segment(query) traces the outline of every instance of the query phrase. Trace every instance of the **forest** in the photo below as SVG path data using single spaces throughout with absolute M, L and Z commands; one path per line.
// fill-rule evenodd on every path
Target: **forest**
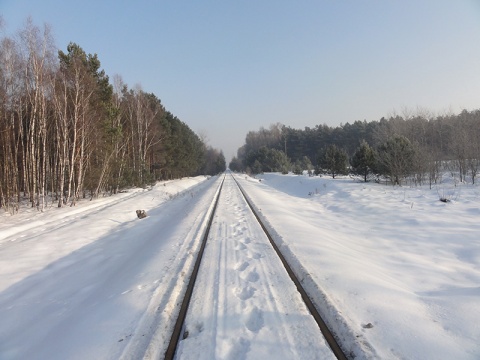
M 340 174 L 353 174 L 361 176 L 364 181 L 384 179 L 387 183 L 400 184 L 407 182 L 414 184 L 435 184 L 440 178 L 442 172 L 449 171 L 460 182 L 469 182 L 474 184 L 477 178 L 480 162 L 480 110 L 469 111 L 465 110 L 458 114 L 434 115 L 425 110 L 410 111 L 406 109 L 402 115 L 395 115 L 375 121 L 357 121 L 334 127 L 319 124 L 313 128 L 295 129 L 279 124 L 272 124 L 268 129 L 262 128 L 257 131 L 250 131 L 246 136 L 245 144 L 241 147 L 228 166 L 232 170 L 255 174 L 272 171 L 285 173 L 292 172 L 300 174 L 306 169 L 311 174 L 329 174 L 334 178 Z
M 128 87 L 117 74 L 112 83 L 104 71 L 96 54 L 87 54 L 78 44 L 69 43 L 65 51 L 57 50 L 49 26 L 37 27 L 30 18 L 24 27 L 11 37 L 4 36 L 0 40 L 0 207 L 13 214 L 17 212 L 22 201 L 28 200 L 29 204 L 41 211 L 47 206 L 73 205 L 81 198 L 91 198 L 116 193 L 128 187 L 149 185 L 158 180 L 172 179 L 202 174 L 211 175 L 224 171 L 227 163 L 222 152 L 207 145 L 188 125 L 166 110 L 157 96 L 143 91 L 140 86 Z

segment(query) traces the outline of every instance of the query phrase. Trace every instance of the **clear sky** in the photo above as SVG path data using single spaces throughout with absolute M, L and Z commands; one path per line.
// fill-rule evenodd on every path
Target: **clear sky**
M 336 125 L 357 120 L 376 120 L 394 113 L 402 114 L 403 109 L 427 109 L 435 114 L 480 108 L 480 0 L 356 0 L 346 1 L 324 0 L 216 0 L 139 0 L 135 1 L 101 0 L 66 1 L 62 0 L 0 0 L 0 12 L 6 25 L 3 34 L 10 35 L 23 27 L 29 15 L 37 25 L 52 25 L 56 46 L 65 51 L 69 41 L 77 42 L 87 53 L 97 53 L 103 68 L 110 77 L 118 73 L 131 88 L 140 83 L 144 91 L 155 93 L 167 109 L 186 123 L 196 132 L 206 134 L 211 145 L 224 151 L 228 162 L 244 142 L 246 132 L 278 122 L 296 128 L 312 127 L 318 124 Z

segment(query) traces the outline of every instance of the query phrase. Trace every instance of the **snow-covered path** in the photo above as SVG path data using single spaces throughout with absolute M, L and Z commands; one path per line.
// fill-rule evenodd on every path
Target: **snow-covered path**
M 211 180 L 184 182 L 183 187 L 191 186 L 190 190 L 176 192 L 175 183 L 156 186 L 153 190 L 130 196 L 111 198 L 111 206 L 97 202 L 78 215 L 63 216 L 64 224 L 51 220 L 58 212 L 52 213 L 50 218 L 39 216 L 35 228 L 30 227 L 28 220 L 2 232 L 0 252 L 0 359 L 95 359 L 142 358 L 147 350 L 152 357 L 158 351 L 162 352 L 163 338 L 169 334 L 174 306 L 184 287 L 184 277 L 189 271 L 202 234 L 206 214 L 218 185 L 218 181 Z M 135 210 L 139 208 L 147 209 L 148 218 L 140 220 L 136 218 Z M 18 268 L 11 268 L 5 264 L 18 264 Z M 156 345 L 150 349 L 146 345 Z
M 185 339 L 180 341 L 176 355 L 177 359 L 259 359 L 263 358 L 282 359 L 331 359 L 335 358 L 323 339 L 317 324 L 313 320 L 294 285 L 248 206 L 232 178 L 227 175 L 223 188 L 198 277 L 185 323 Z

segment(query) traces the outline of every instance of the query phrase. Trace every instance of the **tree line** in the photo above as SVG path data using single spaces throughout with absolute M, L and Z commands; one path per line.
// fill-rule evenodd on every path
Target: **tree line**
M 395 115 L 375 121 L 357 121 L 334 127 L 319 124 L 313 128 L 296 129 L 279 124 L 273 124 L 268 128 L 261 128 L 257 131 L 250 131 L 246 136 L 245 144 L 239 150 L 228 166 L 233 170 L 250 172 L 255 174 L 268 171 L 301 173 L 304 169 L 316 174 L 327 173 L 334 177 L 340 174 L 360 174 L 365 182 L 372 178 L 378 179 L 382 177 L 394 184 L 399 184 L 407 180 L 419 184 L 427 183 L 434 184 L 439 180 L 442 171 L 448 170 L 461 182 L 469 181 L 474 184 L 478 174 L 480 162 L 480 110 L 469 111 L 465 110 L 458 114 L 447 114 L 435 116 L 425 111 L 412 112 L 405 110 L 403 116 Z
M 31 206 L 43 210 L 50 201 L 59 207 L 76 204 L 77 199 L 115 193 L 126 187 L 150 185 L 157 180 L 177 178 L 202 174 L 211 175 L 224 171 L 227 166 L 222 152 L 207 145 L 183 122 L 167 110 L 154 94 L 144 92 L 140 86 L 130 88 L 116 75 L 112 84 L 104 71 L 96 54 L 87 54 L 78 44 L 70 43 L 64 51 L 56 49 L 49 26 L 38 27 L 29 19 L 25 27 L 12 37 L 3 36 L 0 40 L 0 207 L 12 213 L 17 212 L 22 199 L 27 198 Z

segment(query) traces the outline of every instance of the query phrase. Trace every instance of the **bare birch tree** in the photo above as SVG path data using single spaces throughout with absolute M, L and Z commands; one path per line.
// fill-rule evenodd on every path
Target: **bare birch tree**
M 27 127 L 27 143 L 24 160 L 27 177 L 26 185 L 32 205 L 43 211 L 45 204 L 46 182 L 46 161 L 47 157 L 46 150 L 47 118 L 48 114 L 47 109 L 48 98 L 51 93 L 51 86 L 53 59 L 53 41 L 50 29 L 46 24 L 43 28 L 43 32 L 33 24 L 32 20 L 28 19 L 25 29 L 20 32 L 21 46 L 21 53 L 23 57 L 24 71 L 24 88 L 26 97 L 25 108 Z

